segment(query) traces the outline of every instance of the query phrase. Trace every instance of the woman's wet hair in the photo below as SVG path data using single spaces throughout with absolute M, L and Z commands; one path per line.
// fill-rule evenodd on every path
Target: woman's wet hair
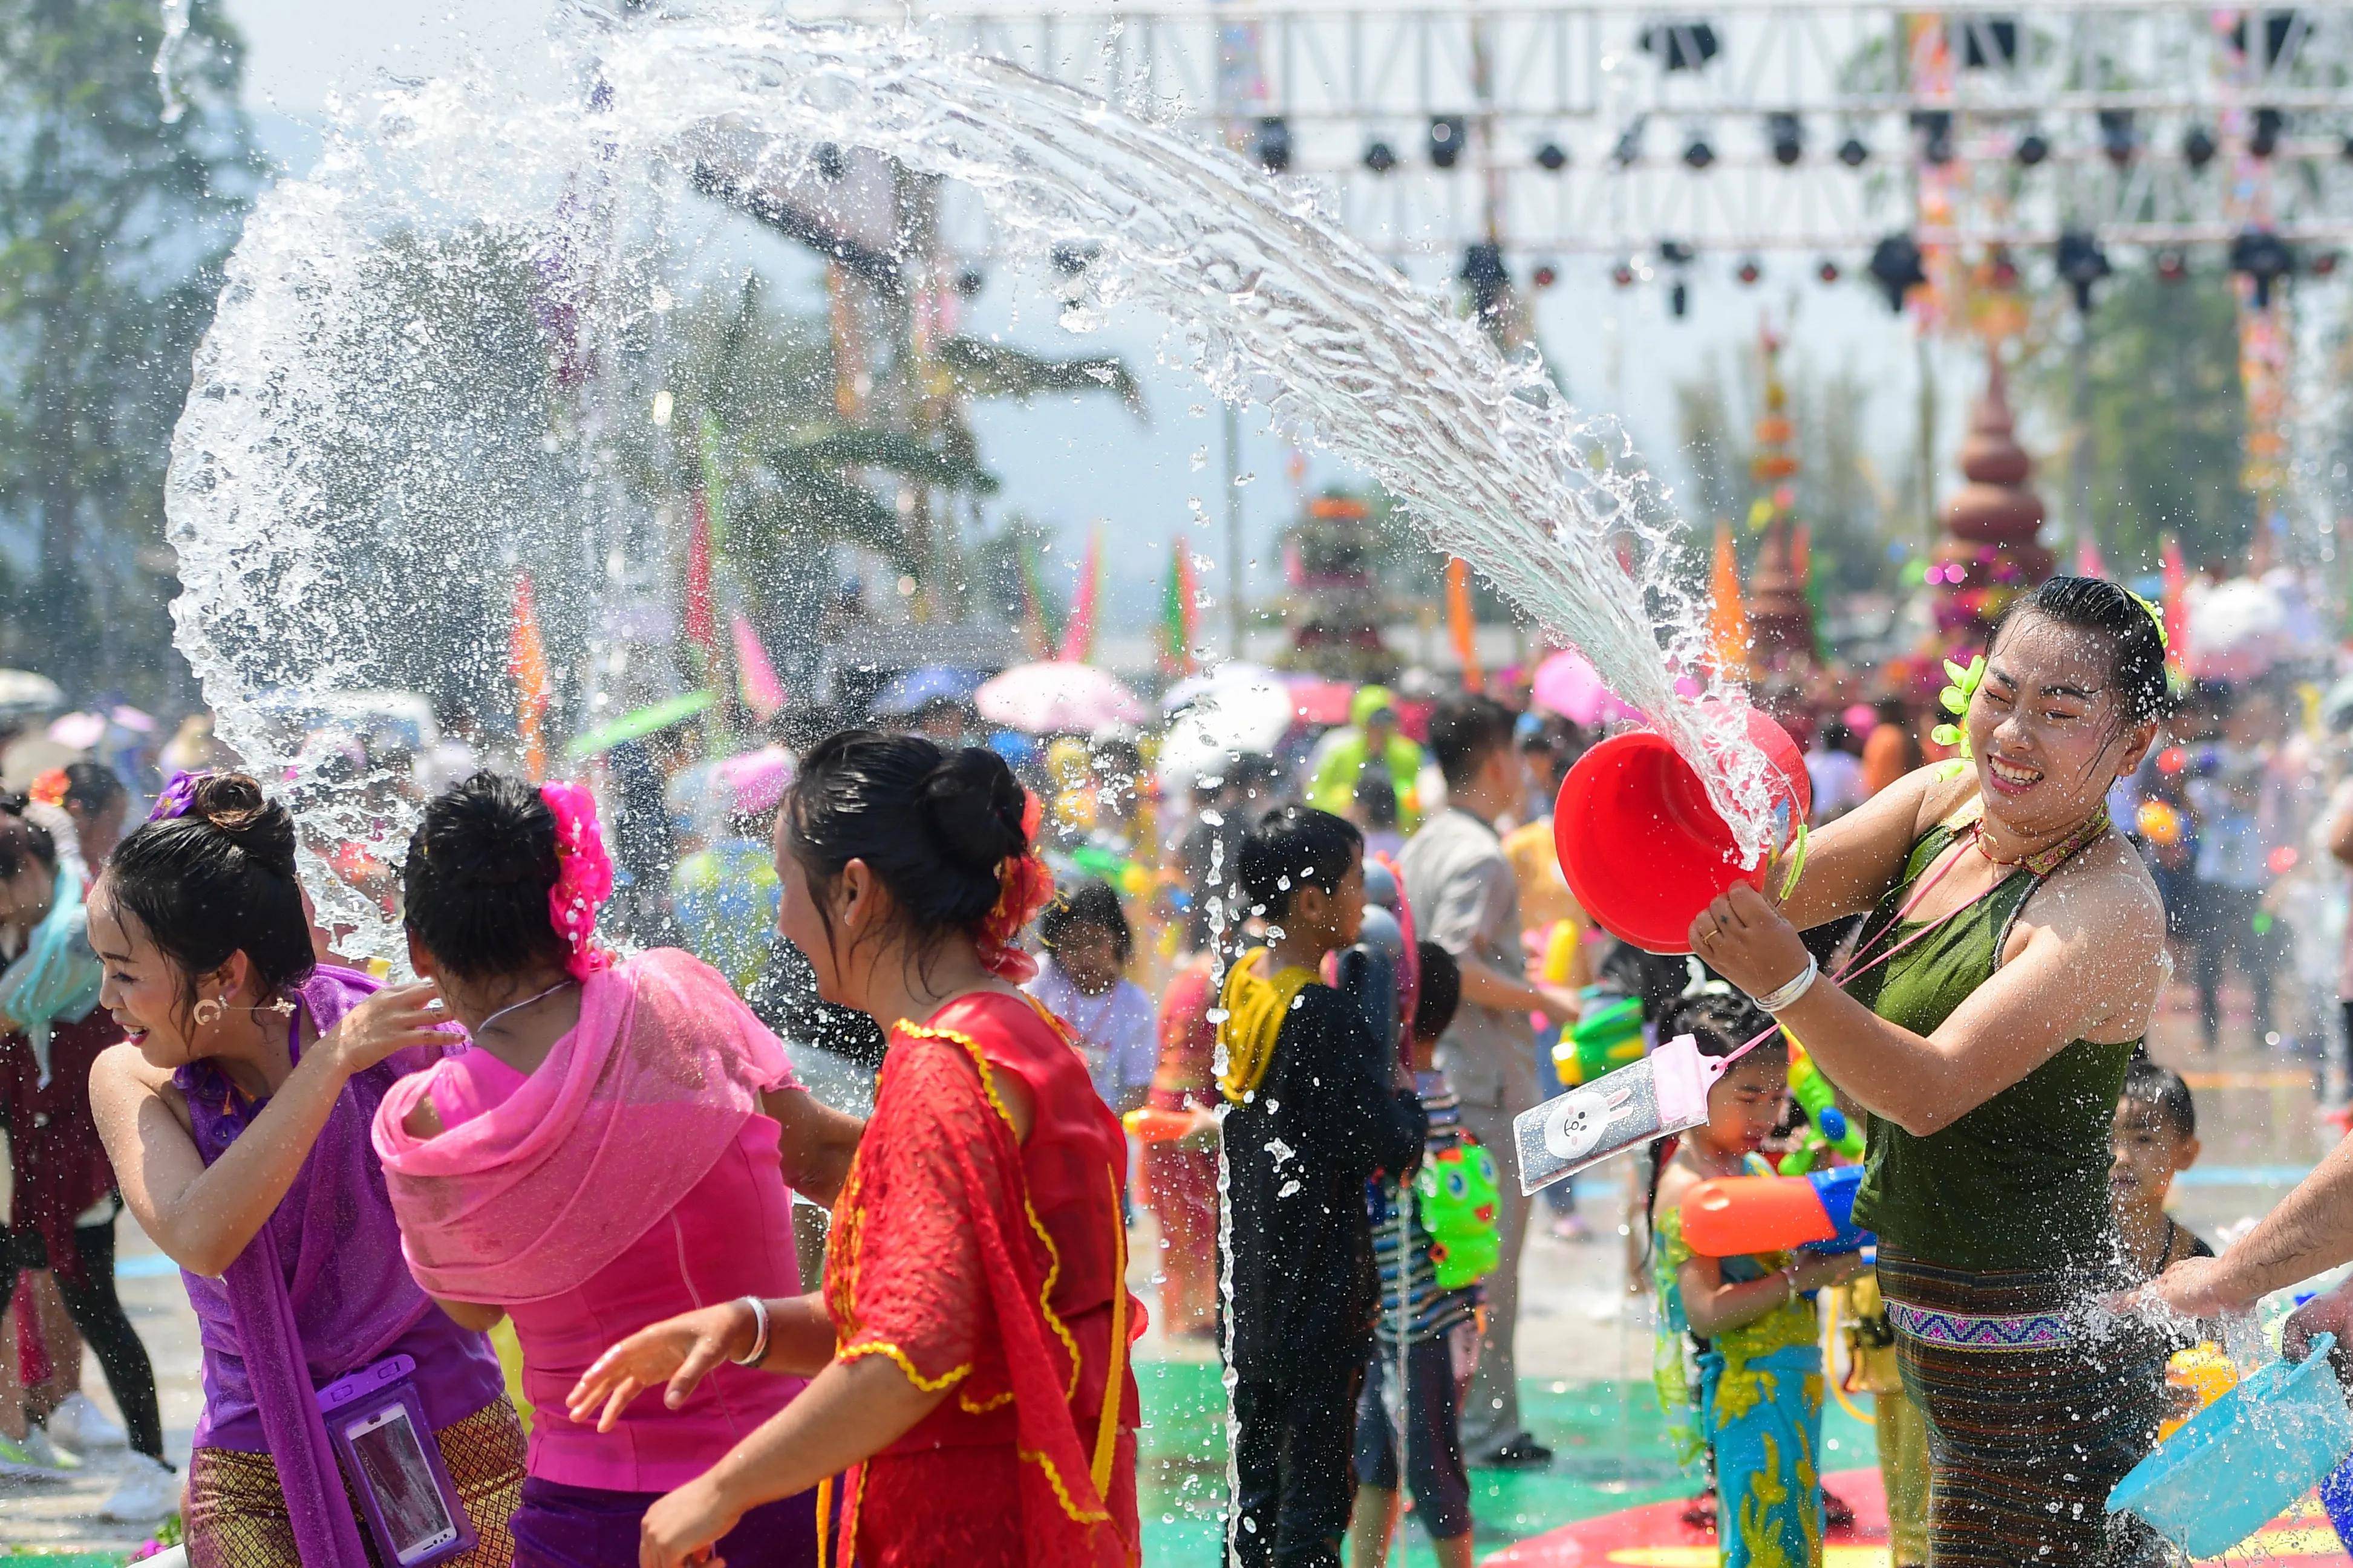
M 948 934 L 975 934 L 1000 898 L 1002 864 L 1029 848 L 1026 793 L 1002 757 L 982 747 L 945 748 L 924 737 L 852 729 L 819 741 L 804 759 L 782 815 L 782 845 L 822 894 L 852 859 L 863 861 L 890 892 L 916 945 L 925 946 Z M 822 897 L 818 908 L 831 931 Z
M 1108 932 L 1117 959 L 1124 966 L 1133 955 L 1134 933 L 1115 890 L 1100 877 L 1087 877 L 1060 889 L 1039 915 L 1039 938 L 1048 952 L 1060 952 L 1062 942 L 1080 930 L 1093 929 Z
M 53 876 L 58 866 L 55 838 L 48 829 L 26 816 L 27 797 L 12 792 L 0 792 L 0 879 L 12 879 L 23 873 L 29 864 Z
M 239 951 L 246 952 L 264 995 L 283 992 L 308 978 L 316 962 L 295 865 L 296 836 L 292 816 L 245 773 L 216 773 L 196 781 L 188 810 L 177 817 L 146 823 L 128 837 L 114 853 L 101 881 L 117 913 L 135 921 L 161 953 L 181 972 L 185 1001 L 193 1005 L 198 977 L 217 969 Z
M 404 920 L 408 931 L 438 965 L 461 981 L 479 981 L 565 961 L 569 951 L 551 922 L 548 894 L 559 876 L 556 820 L 538 789 L 527 782 L 486 771 L 477 773 L 427 803 L 402 868 Z
M 2108 642 L 2112 657 L 2110 682 L 2119 721 L 2126 727 L 2164 722 L 2177 707 L 2166 664 L 2167 648 L 2156 616 L 2143 601 L 2115 583 L 2098 577 L 2054 576 L 2010 601 L 1995 620 L 1987 645 L 1989 651 L 2016 616 L 2031 612 L 2068 628 L 2098 634 Z

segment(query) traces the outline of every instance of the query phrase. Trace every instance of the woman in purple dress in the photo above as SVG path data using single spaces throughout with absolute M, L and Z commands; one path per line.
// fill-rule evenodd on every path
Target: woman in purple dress
M 368 1127 L 392 1082 L 440 1057 L 447 1015 L 430 984 L 383 987 L 364 974 L 316 963 L 311 926 L 295 869 L 293 820 L 248 776 L 222 774 L 174 783 L 150 822 L 123 843 L 90 897 L 89 937 L 106 971 L 100 1000 L 129 1036 L 92 1068 L 92 1107 L 128 1206 L 162 1249 L 178 1262 L 199 1321 L 206 1402 L 189 1468 L 185 1519 L 190 1563 L 202 1568 L 393 1568 L 350 1505 L 315 1392 L 357 1373 L 392 1378 L 403 1356 L 414 1364 L 407 1381 L 473 1544 L 429 1561 L 461 1568 L 506 1568 L 514 1554 L 508 1521 L 519 1500 L 525 1443 L 491 1348 L 427 1300 L 408 1273 Z

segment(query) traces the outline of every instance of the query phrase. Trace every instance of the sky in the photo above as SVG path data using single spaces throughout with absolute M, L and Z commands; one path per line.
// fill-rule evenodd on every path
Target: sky
M 994 276 L 971 305 L 965 330 L 997 333 L 1029 351 L 1057 355 L 1116 352 L 1143 377 L 1147 416 L 1140 422 L 1105 396 L 976 407 L 972 417 L 985 459 L 1005 480 L 993 510 L 1027 513 L 1057 530 L 1070 571 L 1092 526 L 1107 524 L 1107 618 L 1133 625 L 1155 612 L 1169 541 L 1198 510 L 1211 524 L 1191 534 L 1194 548 L 1215 562 L 1223 554 L 1221 420 L 1207 388 L 1187 370 L 1157 360 L 1161 323 L 1131 310 L 1111 312 L 1102 328 L 1081 338 L 1062 330 L 1039 277 Z M 1811 279 L 1812 258 L 1767 258 L 1766 280 L 1752 289 L 1737 286 L 1721 258 L 1696 269 L 1687 320 L 1670 320 L 1662 283 L 1618 289 L 1597 259 L 1565 267 L 1560 285 L 1535 297 L 1536 342 L 1577 407 L 1617 415 L 1653 468 L 1679 487 L 1686 475 L 1678 447 L 1676 384 L 1732 371 L 1768 310 L 1788 339 L 1792 374 L 1852 368 L 1871 389 L 1867 446 L 1891 475 L 1909 475 L 1918 384 L 1913 334 L 1867 284 L 1852 279 L 1827 289 Z M 298 174 L 309 164 L 332 94 L 359 97 L 387 78 L 414 81 L 486 59 L 502 75 L 562 86 L 545 41 L 544 7 L 532 0 L 456 7 L 441 0 L 373 0 L 365 6 L 322 7 L 306 0 L 225 0 L 247 41 L 248 99 L 266 151 Z M 1245 410 L 1240 470 L 1255 478 L 1242 494 L 1246 556 L 1267 568 L 1296 503 L 1290 451 Z M 1940 467 L 1947 468 L 1978 373 L 1950 353 L 1940 360 Z M 1356 477 L 1309 455 L 1301 488 L 1310 492 Z M 1225 581 L 1221 563 L 1206 573 L 1213 590 Z M 1442 289 L 1448 279 L 1436 273 L 1416 280 Z M 1743 387 L 1732 405 L 1748 406 L 1754 393 Z

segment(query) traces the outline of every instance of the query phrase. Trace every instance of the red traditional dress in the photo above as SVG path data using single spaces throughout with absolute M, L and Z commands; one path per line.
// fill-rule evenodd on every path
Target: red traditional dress
M 1163 1284 L 1160 1300 L 1164 1331 L 1181 1334 L 1214 1332 L 1219 1315 L 1217 1150 L 1187 1142 L 1153 1142 L 1143 1151 L 1143 1174 L 1148 1200 L 1159 1222 Z M 1169 980 L 1158 1018 L 1160 1056 L 1148 1102 L 1155 1110 L 1214 1109 L 1220 1098 L 1215 1077 L 1216 1026 L 1208 1016 L 1217 999 L 1210 956 L 1201 953 Z
M 954 1563 L 962 1568 L 1124 1568 L 1140 1561 L 1134 1434 L 1141 1417 L 1126 1348 L 1143 1328 L 1143 1308 L 1124 1289 L 1125 1242 L 1121 1200 L 1127 1150 L 1122 1126 L 1092 1089 L 1084 1061 L 1056 1021 L 1025 998 L 990 992 L 956 998 L 923 1025 L 894 1029 L 874 1110 L 835 1210 L 825 1289 L 841 1359 L 886 1355 L 920 1388 L 950 1394 L 898 1442 L 849 1473 L 837 1498 L 823 1498 L 821 1562 L 839 1568 Z M 1008 1076 L 1025 1086 L 1035 1117 L 1027 1142 L 1018 1139 L 997 1087 Z

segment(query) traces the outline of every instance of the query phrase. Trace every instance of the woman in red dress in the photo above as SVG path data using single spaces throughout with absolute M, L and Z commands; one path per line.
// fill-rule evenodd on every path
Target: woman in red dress
M 1035 966 L 1011 942 L 1051 888 L 1030 847 L 1036 811 L 1000 758 L 982 749 L 946 751 L 922 738 L 848 731 L 812 750 L 777 826 L 781 931 L 810 957 L 824 998 L 871 1014 L 891 1035 L 874 1110 L 836 1207 L 823 1292 L 785 1300 L 743 1300 L 673 1318 L 620 1342 L 584 1374 L 570 1401 L 573 1419 L 607 1423 L 643 1390 L 663 1384 L 679 1399 L 723 1357 L 813 1379 L 804 1393 L 702 1477 L 665 1497 L 645 1515 L 640 1559 L 645 1568 L 692 1563 L 750 1508 L 819 1484 L 824 1562 L 836 1568 L 929 1564 L 1121 1567 L 1139 1562 L 1134 1472 L 1137 1398 L 1126 1355 L 1143 1312 L 1126 1290 L 1122 1194 L 1127 1146 L 1065 1030 L 1016 987 Z
M 1143 1180 L 1160 1229 L 1162 1328 L 1170 1334 L 1207 1338 L 1217 1332 L 1220 1303 L 1218 1278 L 1218 1155 L 1213 1127 L 1186 1139 L 1148 1143 L 1143 1153 Z M 1216 1026 L 1208 1016 L 1218 1001 L 1213 956 L 1206 952 L 1195 955 L 1170 979 L 1158 1016 L 1160 1056 L 1147 1104 L 1157 1110 L 1200 1113 L 1214 1109 L 1219 1099 L 1215 1075 Z

